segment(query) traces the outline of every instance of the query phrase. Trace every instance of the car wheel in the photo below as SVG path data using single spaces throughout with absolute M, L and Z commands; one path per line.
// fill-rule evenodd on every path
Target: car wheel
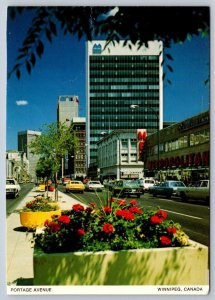
M 153 197 L 156 197 L 157 196 L 156 193 L 152 193 Z
M 187 197 L 185 193 L 183 192 L 181 192 L 180 195 L 182 201 L 187 201 Z
M 140 198 L 140 194 L 137 194 L 137 198 Z

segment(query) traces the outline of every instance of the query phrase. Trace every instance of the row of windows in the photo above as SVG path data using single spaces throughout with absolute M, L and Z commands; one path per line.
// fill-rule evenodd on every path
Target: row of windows
M 115 75 L 123 76 L 121 75 L 131 76 L 135 75 L 136 76 L 140 75 L 140 76 L 152 74 L 157 75 L 159 74 L 159 70 L 155 69 L 147 70 L 133 70 L 129 69 L 123 70 L 103 70 L 99 69 L 97 70 L 90 70 L 90 77 L 97 76 L 95 75 L 100 76 L 102 75 L 110 77 L 111 75 Z M 128 73 L 129 71 L 129 75 Z
M 106 84 L 105 85 L 97 84 L 96 85 L 92 84 L 90 86 L 90 91 L 103 90 L 133 90 L 131 91 L 135 90 L 150 89 L 159 89 L 159 81 L 157 80 L 153 80 L 155 81 L 149 83 L 145 83 L 139 84 L 141 83 L 135 84 L 117 84 L 119 85 L 114 84 L 110 85 Z
M 138 104 L 140 104 L 144 102 L 141 100 L 140 99 L 144 97 L 145 100 L 149 102 L 147 103 L 151 103 L 155 104 L 158 103 L 159 99 L 159 93 L 157 92 L 146 93 L 144 92 L 145 93 L 138 96 L 132 96 L 129 100 L 125 98 L 119 97 L 113 97 L 109 98 L 105 97 L 91 97 L 90 100 L 90 106 L 94 106 L 94 105 L 98 106 L 98 104 L 102 101 L 106 101 L 106 103 L 110 101 L 112 102 L 115 101 L 123 102 L 128 105 L 130 105 L 134 103 L 137 104 L 137 101 L 142 101 Z M 119 104 L 120 106 L 120 103 Z
M 177 139 L 170 141 L 162 143 L 160 143 L 159 147 L 159 151 L 160 153 L 167 152 L 175 151 L 176 150 L 186 148 L 190 146 L 195 146 L 199 144 L 202 144 L 209 141 L 210 137 L 209 129 L 205 129 L 189 135 L 186 135 Z M 149 154 L 153 155 L 158 153 L 158 147 L 157 145 L 149 149 Z
M 147 77 L 141 77 L 137 78 L 133 77 L 125 78 L 127 77 L 119 78 L 118 77 L 112 78 L 99 78 L 101 77 L 95 78 L 90 78 L 90 84 L 95 83 L 102 83 L 102 81 L 106 85 L 107 83 L 111 85 L 112 84 L 120 83 L 135 84 L 151 82 L 157 81 L 159 80 L 157 76 L 155 77 L 153 76 L 149 77 L 145 76 Z
M 146 65 L 140 64 L 112 64 L 114 65 L 110 64 L 106 65 L 102 64 L 96 64 L 92 65 L 91 63 L 90 68 L 90 72 L 97 70 L 108 71 L 114 71 L 119 70 L 117 71 L 132 70 L 146 71 L 155 70 L 159 70 L 159 65 L 157 64 L 144 64 Z
M 78 174 L 86 174 L 86 168 L 75 168 L 75 173 Z
M 156 109 L 155 108 L 159 109 L 159 99 L 155 100 L 157 101 L 151 100 L 145 100 L 145 96 L 144 98 L 144 102 L 142 99 L 141 101 L 139 97 L 133 98 L 132 96 L 132 100 L 135 100 L 135 103 L 134 101 L 126 100 L 121 98 L 111 99 L 93 99 L 95 100 L 90 102 L 90 106 L 92 109 L 93 111 L 93 108 L 103 107 L 105 104 L 105 107 L 117 107 L 115 106 L 123 107 L 127 106 L 130 107 L 130 105 L 134 103 L 138 105 L 140 105 L 139 109 L 135 111 L 143 111 L 143 109 L 146 111 L 151 109 L 152 108 Z
M 132 78 L 135 79 L 137 79 L 133 81 L 135 82 L 138 80 L 142 80 L 144 78 L 157 78 L 159 77 L 159 73 L 156 71 L 151 71 L 151 73 L 149 74 L 141 72 L 139 74 L 135 74 L 132 72 L 126 72 L 123 74 L 119 74 L 116 72 L 113 74 L 107 74 L 104 72 L 103 72 L 99 74 L 91 74 L 89 77 L 91 82 L 92 79 L 98 78 L 98 79 L 102 77 L 104 80 L 105 81 L 108 79 L 112 80 L 113 82 L 115 78 L 117 78 L 123 80 L 124 78 L 128 79 L 127 78 L 131 80 Z
M 115 56 L 111 55 L 106 56 L 102 55 L 98 56 L 90 56 L 90 62 L 104 62 L 108 63 L 113 62 L 132 62 L 136 61 L 136 62 L 140 61 L 141 62 L 145 62 L 150 61 L 150 62 L 154 61 L 157 62 L 159 61 L 159 57 L 155 55 L 149 55 L 145 56 L 141 55 L 119 55 Z

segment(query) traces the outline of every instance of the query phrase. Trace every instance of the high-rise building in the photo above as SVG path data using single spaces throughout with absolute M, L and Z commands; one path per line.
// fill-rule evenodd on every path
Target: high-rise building
M 29 145 L 33 139 L 34 140 L 37 136 L 41 135 L 41 132 L 37 131 L 27 130 L 26 131 L 18 132 L 18 151 L 22 153 L 26 153 L 26 158 L 28 159 L 29 163 L 29 171 L 30 179 L 32 180 L 36 180 L 36 166 L 40 156 L 31 153 L 31 148 L 30 150 Z
M 88 156 L 88 165 L 97 163 L 97 143 L 101 138 L 102 132 L 109 132 L 113 130 L 124 129 L 135 129 L 144 128 L 150 133 L 162 128 L 163 120 L 163 89 L 162 48 L 162 42 L 156 41 L 148 43 L 148 47 L 135 45 L 130 48 L 128 42 L 124 47 L 124 41 L 105 47 L 105 41 L 93 41 L 87 43 L 87 134 Z M 131 106 L 134 108 L 132 111 Z
M 60 122 L 64 123 L 64 122 L 69 125 L 71 124 L 71 121 L 73 117 L 78 117 L 78 115 L 79 101 L 78 96 L 60 96 L 58 97 L 57 116 L 57 121 Z
M 71 156 L 71 161 L 72 177 L 78 179 L 76 178 L 81 179 L 85 178 L 87 174 L 86 171 L 86 118 L 84 117 L 74 117 L 72 120 L 72 127 L 76 136 L 78 139 L 78 151 L 74 152 Z

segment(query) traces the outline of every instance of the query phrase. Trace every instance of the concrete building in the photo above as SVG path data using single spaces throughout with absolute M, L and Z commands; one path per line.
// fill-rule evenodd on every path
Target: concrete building
M 71 163 L 70 161 L 72 173 L 72 177 L 77 179 L 81 179 L 85 178 L 87 174 L 86 155 L 86 118 L 84 117 L 74 117 L 72 120 L 72 126 L 78 139 L 78 151 L 74 152 L 71 156 Z
M 117 179 L 128 179 L 143 178 L 143 162 L 138 160 L 137 137 L 137 130 L 126 130 L 119 130 L 113 131 L 105 136 L 97 143 L 98 149 L 98 164 L 99 174 L 102 179 L 108 178 Z
M 70 125 L 73 117 L 78 117 L 79 103 L 79 101 L 78 96 L 70 96 L 66 95 L 68 96 L 60 96 L 58 97 L 57 114 L 57 122 L 62 122 L 62 123 L 66 122 L 66 124 Z
M 139 49 L 137 44 L 130 49 L 129 45 L 123 46 L 124 42 L 115 43 L 115 47 L 111 44 L 105 48 L 105 41 L 93 41 L 87 43 L 87 133 L 88 155 L 88 165 L 97 164 L 97 143 L 101 137 L 101 132 L 109 132 L 113 130 L 146 128 L 149 133 L 162 128 L 163 120 L 163 82 L 162 77 L 163 73 L 162 64 L 162 43 L 157 41 L 149 42 L 148 47 L 141 46 Z M 136 108 L 131 112 L 131 106 Z
M 31 153 L 31 151 L 29 147 L 29 145 L 33 139 L 34 140 L 37 136 L 41 135 L 41 132 L 37 131 L 27 130 L 26 131 L 18 132 L 18 151 L 22 153 L 26 153 L 26 158 L 28 159 L 29 163 L 29 172 L 30 180 L 35 181 L 36 179 L 36 166 L 39 159 L 39 155 L 35 155 Z
M 14 178 L 19 182 L 24 182 L 29 181 L 30 176 L 29 175 L 29 162 L 27 158 L 26 157 L 26 153 L 19 152 L 14 150 L 10 150 L 6 152 L 6 177 L 9 178 Z
M 159 148 L 158 145 L 158 137 L 157 133 L 148 136 L 146 145 L 145 168 L 145 172 L 149 174 L 159 174 L 160 180 L 171 179 L 177 179 L 187 181 L 197 181 L 201 179 L 208 179 L 210 175 L 210 171 L 209 167 L 210 161 L 210 118 L 209 111 L 208 111 L 192 117 L 168 127 L 165 128 L 159 132 Z M 158 153 L 158 148 L 159 150 L 159 156 Z

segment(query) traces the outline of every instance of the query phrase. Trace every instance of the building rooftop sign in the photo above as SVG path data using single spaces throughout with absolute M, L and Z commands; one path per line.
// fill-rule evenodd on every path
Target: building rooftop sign
M 189 119 L 179 124 L 179 128 L 178 126 L 180 132 L 182 132 L 186 130 L 188 130 L 195 127 L 209 123 L 209 114 L 207 113 L 203 115 L 201 115 L 195 118 Z
M 93 54 L 101 54 L 102 50 L 102 48 L 101 44 L 94 44 L 93 49 Z

